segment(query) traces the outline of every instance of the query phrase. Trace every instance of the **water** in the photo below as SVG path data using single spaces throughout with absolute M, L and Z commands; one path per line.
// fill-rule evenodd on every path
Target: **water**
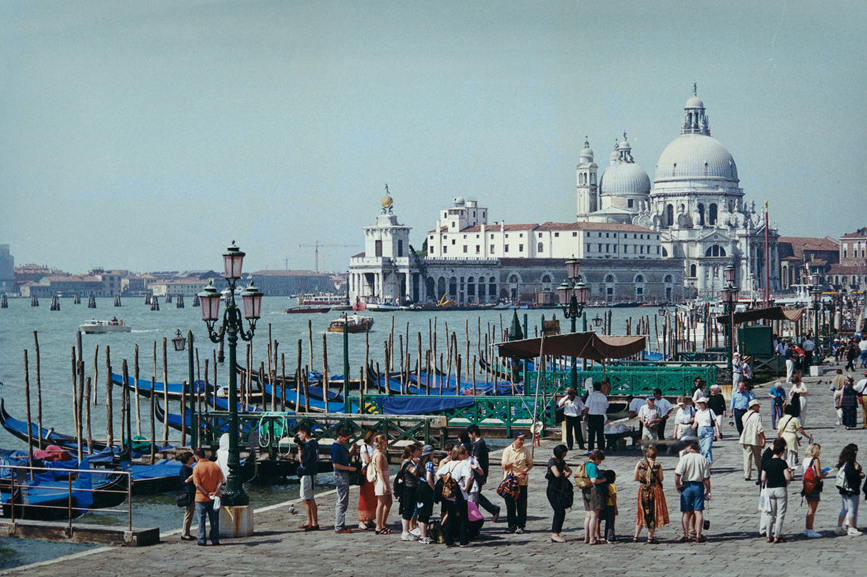
M 167 339 L 166 351 L 169 383 L 188 379 L 188 352 L 174 352 L 171 340 L 179 329 L 184 336 L 192 329 L 202 368 L 206 359 L 213 359 L 218 347 L 209 341 L 200 308 L 179 308 L 161 301 L 161 311 L 151 311 L 141 298 L 124 298 L 122 307 L 114 307 L 112 298 L 97 299 L 97 309 L 88 309 L 86 303 L 74 305 L 71 298 L 64 298 L 59 311 L 49 311 L 50 300 L 43 299 L 38 307 L 31 307 L 29 299 L 9 299 L 9 309 L 0 309 L 0 382 L 4 383 L 0 393 L 11 416 L 26 419 L 24 351 L 28 351 L 32 419 L 36 421 L 36 360 L 34 330 L 38 334 L 44 426 L 72 435 L 72 353 L 80 324 L 92 318 L 109 319 L 115 316 L 133 329 L 130 333 L 82 335 L 85 376 L 95 376 L 97 401 L 92 408 L 93 438 L 105 438 L 105 418 L 106 347 L 110 347 L 113 372 L 120 373 L 123 358 L 128 361 L 129 373 L 133 375 L 136 344 L 139 350 L 140 378 L 162 380 L 162 339 Z M 394 346 L 397 351 L 400 335 L 409 340 L 409 353 L 415 363 L 420 332 L 423 350 L 429 349 L 429 327 L 436 321 L 437 352 L 447 351 L 446 331 L 455 332 L 460 353 L 466 353 L 466 329 L 469 328 L 470 354 L 476 354 L 481 325 L 483 347 L 485 332 L 496 327 L 496 335 L 511 324 L 512 311 L 439 311 L 435 313 L 420 312 L 366 313 L 376 321 L 370 334 L 349 334 L 350 372 L 356 379 L 364 362 L 365 344 L 369 338 L 370 360 L 384 367 L 384 342 L 388 340 L 394 318 Z M 254 369 L 266 358 L 269 331 L 280 352 L 286 355 L 286 374 L 295 373 L 298 341 L 302 340 L 302 364 L 312 364 L 312 369 L 322 371 L 323 338 L 328 346 L 329 374 L 343 374 L 343 334 L 326 332 L 327 326 L 339 313 L 302 315 L 283 312 L 291 301 L 282 297 L 265 297 L 253 344 Z M 71 553 L 91 546 L 0 538 L 0 569 L 4 563 L 23 564 Z M 181 527 L 182 511 L 175 506 L 172 494 L 134 498 L 133 525 L 139 527 L 160 527 L 164 532 Z M 298 498 L 298 483 L 265 487 L 247 487 L 254 508 Z M 556 315 L 565 333 L 570 325 L 558 310 L 518 310 L 521 322 L 527 313 L 531 336 L 544 315 L 549 320 Z M 656 308 L 630 309 L 612 309 L 614 333 L 624 334 L 626 318 L 656 314 Z M 75 521 L 125 525 L 126 517 L 95 511 Z M 26 444 L 0 429 L 0 448 L 27 450 Z M 119 437 L 120 395 L 114 392 L 115 438 Z M 225 363 L 218 366 L 217 384 L 225 384 L 228 375 Z M 320 490 L 331 489 L 332 475 L 319 475 Z M 246 343 L 241 342 L 238 351 L 239 363 L 245 358 Z M 308 321 L 312 328 L 312 353 L 308 343 Z M 602 314 L 600 309 L 588 309 L 591 317 Z M 142 416 L 147 415 L 146 403 L 142 403 Z M 177 431 L 169 431 L 170 437 L 177 439 Z M 148 433 L 149 425 L 142 424 L 143 433 Z M 157 435 L 162 434 L 162 426 L 157 424 Z M 157 361 L 154 365 L 155 342 Z

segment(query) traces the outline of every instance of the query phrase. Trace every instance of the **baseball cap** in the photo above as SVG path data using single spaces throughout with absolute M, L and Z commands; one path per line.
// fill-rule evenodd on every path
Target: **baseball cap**
M 519 431 L 518 431 L 513 435 L 513 439 L 516 439 L 520 437 L 525 437 L 525 435 L 523 432 Z

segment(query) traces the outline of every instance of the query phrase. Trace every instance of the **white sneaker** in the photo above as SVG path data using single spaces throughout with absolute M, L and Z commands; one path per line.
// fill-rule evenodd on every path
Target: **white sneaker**
M 420 537 L 421 533 L 420 529 L 418 526 L 409 532 L 417 537 Z
M 846 534 L 849 536 L 858 536 L 863 534 L 862 532 L 857 529 L 853 527 L 849 527 Z
M 401 536 L 401 540 L 404 541 L 413 541 L 417 539 L 418 538 L 414 535 L 408 532 L 403 532 Z
M 834 529 L 835 535 L 844 535 L 847 533 L 846 532 L 843 528 L 838 526 Z
M 419 543 L 422 544 L 428 545 L 432 543 L 432 539 L 429 537 L 424 537 L 419 539 Z
M 822 534 L 810 529 L 806 529 L 804 533 L 806 537 L 811 538 L 821 538 Z

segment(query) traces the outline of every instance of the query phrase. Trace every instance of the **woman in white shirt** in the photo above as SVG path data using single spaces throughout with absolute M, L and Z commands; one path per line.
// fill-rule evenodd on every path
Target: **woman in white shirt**
M 677 403 L 678 409 L 676 413 L 674 421 L 675 425 L 675 438 L 681 441 L 686 439 L 686 437 L 694 437 L 696 432 L 694 424 L 695 410 L 693 406 L 687 404 L 685 397 L 677 397 Z
M 713 460 L 712 455 L 712 447 L 713 441 L 719 438 L 719 429 L 716 415 L 712 410 L 707 408 L 707 399 L 701 396 L 696 402 L 698 408 L 695 414 L 694 421 L 697 427 L 697 431 L 701 454 L 707 460 L 708 464 L 712 464 Z
M 789 404 L 794 407 L 796 411 L 795 416 L 799 418 L 802 426 L 805 426 L 805 413 L 807 402 L 806 397 L 808 391 L 801 378 L 800 375 L 797 374 L 792 377 L 792 386 L 789 392 Z
M 452 448 L 451 459 L 437 470 L 436 477 L 438 481 L 448 474 L 458 484 L 458 489 L 452 497 L 442 497 L 441 502 L 444 516 L 443 529 L 446 545 L 454 545 L 455 529 L 457 523 L 459 542 L 461 546 L 467 546 L 469 539 L 469 525 L 467 505 L 468 496 L 473 480 L 473 473 L 468 460 L 469 455 L 467 449 L 461 445 Z

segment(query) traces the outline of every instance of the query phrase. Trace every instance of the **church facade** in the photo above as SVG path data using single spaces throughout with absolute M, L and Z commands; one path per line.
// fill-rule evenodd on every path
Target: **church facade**
M 350 263 L 350 295 L 353 300 L 380 302 L 431 302 L 447 296 L 460 304 L 488 303 L 503 300 L 548 300 L 565 277 L 565 260 L 573 257 L 581 260 L 582 280 L 588 283 L 592 302 L 669 302 L 689 298 L 715 298 L 723 286 L 723 269 L 733 264 L 742 293 L 757 295 L 764 289 L 767 271 L 771 290 L 780 290 L 778 236 L 776 229 L 765 230 L 765 216 L 744 200 L 734 159 L 725 147 L 712 136 L 703 101 L 694 92 L 686 104 L 680 133 L 660 155 L 654 180 L 634 161 L 626 133 L 615 145 L 601 176 L 588 140 L 580 152 L 576 173 L 576 220 L 564 223 L 514 224 L 488 221 L 489 210 L 474 200 L 454 199 L 453 205 L 441 210 L 435 226 L 427 235 L 419 252 L 409 250 L 409 228 L 401 225 L 391 212 L 393 200 L 387 194 L 375 226 L 365 228 L 365 252 L 353 257 Z M 765 256 L 766 235 L 769 261 Z

